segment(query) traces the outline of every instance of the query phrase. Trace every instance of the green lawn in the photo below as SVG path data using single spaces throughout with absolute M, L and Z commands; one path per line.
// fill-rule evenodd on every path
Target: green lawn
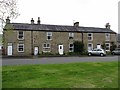
M 104 88 L 117 88 L 118 86 L 118 62 L 81 62 L 83 63 L 78 63 L 60 64 L 56 64 L 38 65 L 32 65 L 14 66 L 3 66 L 2 71 L 3 78 L 2 82 L 3 88 L 99 88 L 97 87 Z

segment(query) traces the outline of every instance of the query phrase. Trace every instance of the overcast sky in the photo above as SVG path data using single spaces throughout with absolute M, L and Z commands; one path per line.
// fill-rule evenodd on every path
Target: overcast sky
M 46 24 L 63 25 L 73 25 L 73 21 L 78 21 L 80 25 L 80 26 L 93 27 L 99 27 L 104 28 L 106 23 L 109 22 L 111 26 L 111 29 L 115 31 L 116 32 L 118 32 L 118 1 L 120 0 L 18 0 L 18 6 L 20 15 L 16 20 L 12 20 L 12 22 L 25 23 L 30 23 L 31 18 L 34 18 L 36 24 L 37 20 L 37 19 L 39 16 L 41 20 L 41 24 Z

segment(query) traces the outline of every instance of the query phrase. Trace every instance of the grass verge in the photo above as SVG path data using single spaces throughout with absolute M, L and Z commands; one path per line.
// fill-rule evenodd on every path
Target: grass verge
M 2 82 L 3 88 L 117 88 L 118 86 L 118 62 L 81 62 L 83 63 L 78 63 L 60 64 L 56 64 L 38 65 L 30 65 L 12 66 L 3 66 L 2 71 L 2 75 L 3 79 Z

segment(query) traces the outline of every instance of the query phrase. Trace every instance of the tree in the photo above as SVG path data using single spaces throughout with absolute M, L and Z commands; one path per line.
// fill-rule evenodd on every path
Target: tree
M 84 44 L 83 43 L 79 41 L 75 41 L 74 44 L 74 52 L 76 53 L 80 53 L 81 55 L 84 51 Z
M 114 42 L 111 42 L 110 50 L 112 53 L 113 49 L 114 51 L 117 46 Z
M 8 17 L 12 19 L 16 19 L 20 14 L 18 12 L 17 4 L 17 0 L 0 0 L 0 18 L 1 28 L 3 28 L 5 21 L 6 18 Z
M 105 51 L 106 47 L 105 42 L 103 42 L 102 46 L 101 44 L 102 49 L 104 49 Z

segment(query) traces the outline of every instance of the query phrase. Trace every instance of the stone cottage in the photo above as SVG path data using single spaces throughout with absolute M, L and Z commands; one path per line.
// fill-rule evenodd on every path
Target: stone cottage
M 36 55 L 40 54 L 44 52 L 45 53 L 49 52 L 50 53 L 55 54 L 57 53 L 61 55 L 64 53 L 72 52 L 74 51 L 74 47 L 73 42 L 76 41 L 80 41 L 84 43 L 86 50 L 89 50 L 97 47 L 97 45 L 102 45 L 104 42 L 106 46 L 106 51 L 110 51 L 110 42 L 114 41 L 116 44 L 116 33 L 110 29 L 110 27 L 109 23 L 107 23 L 105 28 L 87 27 L 85 27 L 79 26 L 79 22 L 74 23 L 74 25 L 73 26 L 61 25 L 52 25 L 42 24 L 40 23 L 40 19 L 39 17 L 37 23 L 34 23 L 33 17 L 30 24 L 26 23 L 11 23 L 9 18 L 6 19 L 6 24 L 4 28 L 3 35 L 3 40 L 4 42 L 3 47 L 4 51 L 4 55 L 13 56 L 21 56 Z

